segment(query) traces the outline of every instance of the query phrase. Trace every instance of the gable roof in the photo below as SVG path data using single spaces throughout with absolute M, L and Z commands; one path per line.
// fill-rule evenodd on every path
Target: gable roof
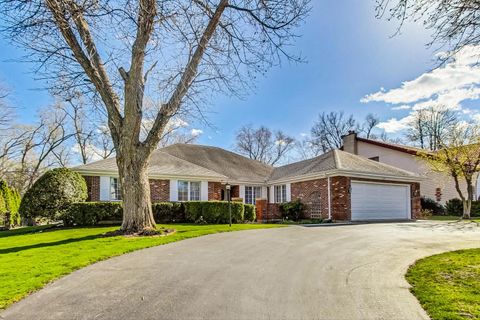
M 417 174 L 382 163 L 343 151 L 339 150 L 332 150 L 322 155 L 310 159 L 275 168 L 269 179 L 271 181 L 276 181 L 280 180 L 313 176 L 329 172 L 357 174 L 362 175 L 380 176 L 401 178 L 407 180 L 420 178 Z
M 358 141 L 367 143 L 379 146 L 406 153 L 413 155 L 417 155 L 419 153 L 417 152 L 426 151 L 419 148 L 414 147 L 410 146 L 391 143 L 380 141 L 365 138 L 357 137 L 356 138 L 357 142 Z
M 227 179 L 227 177 L 219 173 L 197 165 L 188 161 L 176 157 L 160 150 L 155 150 L 151 156 L 150 165 L 148 169 L 149 176 L 181 176 L 206 177 L 220 179 Z M 110 158 L 108 159 L 102 160 L 75 167 L 73 169 L 81 173 L 105 173 L 118 174 L 117 164 L 115 158 Z
M 185 160 L 228 177 L 234 181 L 243 181 L 264 183 L 274 168 L 259 161 L 248 158 L 221 148 L 209 146 L 186 144 L 175 144 L 164 148 L 160 150 L 174 156 Z
M 238 183 L 254 183 L 262 184 L 266 183 L 317 177 L 327 174 L 340 174 L 352 176 L 366 176 L 382 178 L 390 178 L 394 180 L 419 180 L 419 176 L 415 174 L 386 164 L 377 162 L 363 157 L 339 150 L 333 150 L 317 157 L 283 166 L 273 167 L 226 150 L 216 147 L 187 144 L 177 144 L 153 151 L 148 172 L 151 177 L 187 177 L 211 179 L 215 181 L 226 181 Z M 86 175 L 118 174 L 115 157 L 72 168 L 80 173 Z

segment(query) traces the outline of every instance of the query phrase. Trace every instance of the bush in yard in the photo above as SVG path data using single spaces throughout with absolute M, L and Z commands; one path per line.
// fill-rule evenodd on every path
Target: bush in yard
M 453 198 L 446 202 L 445 209 L 446 207 L 446 213 L 449 215 L 455 216 L 459 216 L 459 217 L 463 215 L 463 204 L 462 200 L 457 198 Z M 480 216 L 480 201 L 472 201 L 471 215 L 472 217 L 476 217 Z
M 185 208 L 183 203 L 177 202 L 157 202 L 152 204 L 152 209 L 154 218 L 157 223 L 180 222 L 185 222 Z
M 215 223 L 224 224 L 229 222 L 229 205 L 227 201 L 190 201 L 184 203 L 185 209 L 185 217 L 187 222 L 194 222 L 202 220 L 207 223 Z M 243 222 L 244 218 L 244 203 L 231 202 L 231 214 L 233 223 Z
M 5 217 L 7 212 L 6 208 L 5 201 L 2 194 L 0 192 L 0 224 L 4 224 L 5 220 Z
M 448 215 L 455 216 L 462 216 L 463 212 L 463 204 L 461 199 L 457 198 L 453 198 L 453 199 L 448 200 L 445 205 L 446 214 Z
M 67 210 L 71 204 L 78 202 L 84 202 L 87 198 L 87 187 L 84 178 L 78 173 L 66 168 L 60 168 L 48 171 L 40 177 L 26 193 L 22 199 L 19 210 L 22 217 L 30 221 L 38 217 L 56 220 L 65 215 Z
M 421 209 L 424 210 L 429 210 L 431 211 L 433 215 L 444 215 L 445 213 L 445 208 L 440 204 L 434 200 L 430 198 L 426 197 L 421 197 Z
M 61 217 L 65 225 L 68 226 L 78 225 L 80 226 L 95 225 L 102 221 L 121 221 L 123 214 L 122 202 L 79 202 L 71 204 Z
M 305 209 L 305 205 L 298 199 L 290 202 L 286 202 L 279 205 L 280 210 L 284 219 L 297 221 L 301 219 L 303 217 L 303 213 Z
M 244 220 L 247 221 L 254 222 L 256 219 L 256 215 L 255 206 L 250 204 L 244 204 Z
M 10 225 L 12 226 L 20 224 L 20 217 L 18 212 L 19 210 L 19 199 L 20 195 L 17 191 L 9 187 L 6 181 L 0 180 L 0 195 L 2 196 L 4 205 L 4 212 L 3 217 L 8 214 L 10 218 Z

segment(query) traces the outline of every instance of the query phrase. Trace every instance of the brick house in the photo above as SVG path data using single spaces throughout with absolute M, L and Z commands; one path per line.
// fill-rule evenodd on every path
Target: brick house
M 226 184 L 231 185 L 231 196 L 243 202 L 256 205 L 258 220 L 280 219 L 278 204 L 298 199 L 306 204 L 306 217 L 339 220 L 384 220 L 415 219 L 420 209 L 420 177 L 413 173 L 340 150 L 334 150 L 314 158 L 279 167 L 273 167 L 217 147 L 183 144 L 177 144 L 154 151 L 150 161 L 149 174 L 152 201 L 226 200 Z M 73 168 L 84 176 L 87 183 L 90 201 L 120 201 L 121 197 L 118 175 L 115 159 L 107 159 Z

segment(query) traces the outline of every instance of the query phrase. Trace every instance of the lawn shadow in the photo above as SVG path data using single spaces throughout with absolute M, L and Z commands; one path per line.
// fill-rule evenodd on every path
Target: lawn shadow
M 50 247 L 67 244 L 71 243 L 84 241 L 93 240 L 100 238 L 102 238 L 105 236 L 102 234 L 98 234 L 94 235 L 91 235 L 83 237 L 66 239 L 52 242 L 46 242 L 29 245 L 23 246 L 0 249 L 0 254 L 2 254 L 13 253 L 31 249 L 35 249 L 39 248 Z

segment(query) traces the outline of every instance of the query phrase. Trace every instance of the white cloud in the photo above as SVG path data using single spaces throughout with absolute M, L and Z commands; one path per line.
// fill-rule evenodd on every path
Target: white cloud
M 407 105 L 399 105 L 401 106 L 392 107 L 391 110 L 408 110 L 412 108 L 411 106 Z
M 384 102 L 393 105 L 392 110 L 411 110 L 408 116 L 400 119 L 392 118 L 385 122 L 381 122 L 378 126 L 388 132 L 397 132 L 406 128 L 412 116 L 416 111 L 432 107 L 434 108 L 441 107 L 453 110 L 464 111 L 462 103 L 467 100 L 475 100 L 480 99 L 480 46 L 466 46 L 451 57 L 443 66 L 424 73 L 412 80 L 403 82 L 400 87 L 387 90 L 383 88 L 376 92 L 368 95 L 361 99 L 362 103 L 375 102 Z M 439 53 L 438 56 L 443 57 L 447 53 Z M 472 113 L 467 111 L 466 115 Z
M 480 54 L 480 46 L 469 46 L 464 48 L 454 55 L 444 66 L 425 73 L 413 80 L 403 82 L 399 88 L 392 89 L 387 91 L 383 88 L 376 92 L 366 96 L 360 101 L 367 103 L 372 101 L 383 102 L 394 104 L 402 104 L 416 103 L 422 100 L 430 99 L 433 102 L 438 103 L 438 99 L 445 99 L 447 102 L 452 101 L 460 101 L 471 98 L 472 91 L 480 85 L 480 66 L 478 65 Z
M 384 122 L 380 123 L 376 126 L 384 130 L 388 133 L 395 133 L 403 130 L 408 128 L 409 124 L 412 120 L 413 116 L 409 114 L 409 116 L 399 119 L 395 118 L 392 118 Z
M 199 129 L 191 129 L 191 131 L 190 132 L 193 137 L 196 137 L 202 134 L 203 132 L 203 130 Z

